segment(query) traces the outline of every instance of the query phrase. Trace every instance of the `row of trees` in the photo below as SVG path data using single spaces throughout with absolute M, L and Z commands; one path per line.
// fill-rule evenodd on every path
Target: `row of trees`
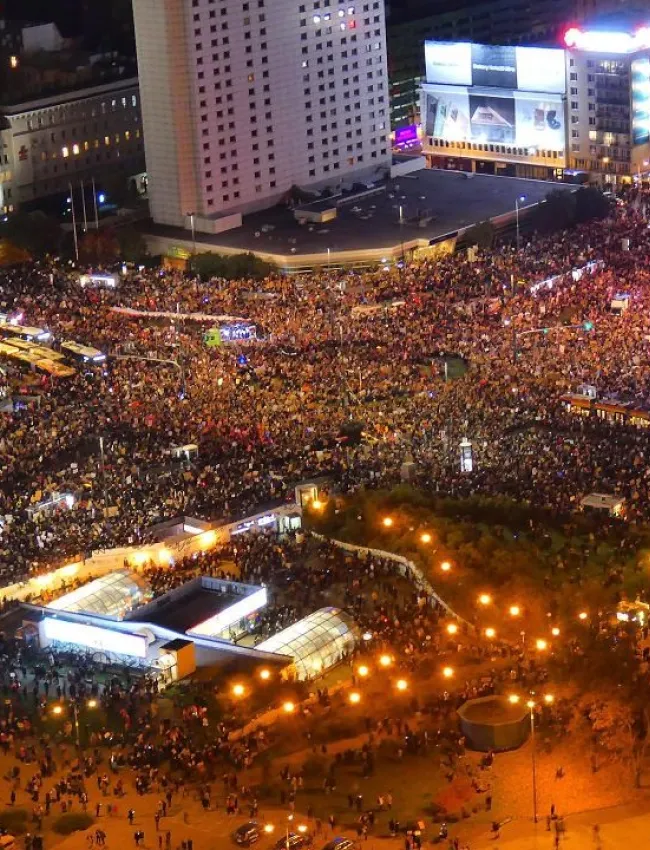
M 206 252 L 194 255 L 190 261 L 190 271 L 205 281 L 215 278 L 229 279 L 246 279 L 259 280 L 264 278 L 275 270 L 275 265 L 264 261 L 252 253 L 241 253 L 230 256 Z

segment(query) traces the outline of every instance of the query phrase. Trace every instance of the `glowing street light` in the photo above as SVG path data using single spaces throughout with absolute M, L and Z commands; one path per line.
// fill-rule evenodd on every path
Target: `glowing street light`
M 259 671 L 259 676 L 263 681 L 267 681 L 270 679 L 271 675 L 270 670 L 266 668 L 263 668 L 263 669 Z
M 363 664 L 357 668 L 357 672 L 359 676 L 364 678 L 368 676 L 370 671 L 368 666 Z
M 548 648 L 548 644 L 546 640 L 540 638 L 536 640 L 536 649 L 540 651 L 544 651 Z
M 490 639 L 494 638 L 496 634 L 496 630 L 491 627 L 489 627 L 485 629 L 484 633 L 486 637 Z
M 440 567 L 441 571 L 445 572 L 449 572 L 451 569 L 451 563 L 448 561 L 443 561 L 440 565 Z
M 382 523 L 385 528 L 389 528 L 393 526 L 394 522 L 393 518 L 389 516 L 383 518 Z
M 283 710 L 285 713 L 290 714 L 294 712 L 295 708 L 295 704 L 291 701 L 286 701 L 283 705 Z
M 442 671 L 443 677 L 449 679 L 453 677 L 454 675 L 454 670 L 453 668 L 449 666 L 445 666 Z
M 301 824 L 297 826 L 297 831 L 302 834 L 306 833 L 308 829 L 307 825 Z
M 579 620 L 583 621 L 587 620 L 588 616 L 587 612 L 585 611 L 581 611 L 578 616 Z
M 52 713 L 55 715 L 61 715 L 63 712 L 63 707 L 60 705 L 54 705 L 52 709 Z
M 555 637 L 559 636 L 560 634 L 560 629 L 557 627 L 553 627 L 551 630 L 551 634 Z
M 396 683 L 396 687 L 399 691 L 403 692 L 407 690 L 408 688 L 408 682 L 404 679 L 398 679 Z
M 545 694 L 543 698 L 545 703 L 551 705 L 554 701 L 554 695 L 552 694 Z
M 454 623 L 450 623 L 446 626 L 446 630 L 449 635 L 453 635 L 457 634 L 458 630 L 458 625 Z
M 349 694 L 349 702 L 352 704 L 358 704 L 361 700 L 361 696 L 359 692 L 355 691 L 354 691 Z
M 490 605 L 492 601 L 492 599 L 490 595 L 486 593 L 482 593 L 478 598 L 478 601 L 481 605 L 486 606 Z
M 426 532 L 421 535 L 420 539 L 422 543 L 427 544 L 431 542 L 432 538 L 431 534 L 427 532 Z
M 311 507 L 315 510 L 321 510 L 323 507 L 323 503 L 320 499 L 316 498 L 311 501 Z
M 521 611 L 520 607 L 517 605 L 513 605 L 509 607 L 509 612 L 512 617 L 517 617 L 520 615 Z
M 272 823 L 268 823 L 264 825 L 264 832 L 268 834 L 270 834 L 274 832 L 275 827 Z
M 391 656 L 387 654 L 382 654 L 379 659 L 379 662 L 382 667 L 386 668 L 392 666 L 393 660 Z
M 512 704 L 518 704 L 520 701 L 520 696 L 517 694 L 510 694 L 508 697 L 508 701 Z
M 232 687 L 232 692 L 233 696 L 239 698 L 245 695 L 245 689 L 242 684 L 238 683 Z

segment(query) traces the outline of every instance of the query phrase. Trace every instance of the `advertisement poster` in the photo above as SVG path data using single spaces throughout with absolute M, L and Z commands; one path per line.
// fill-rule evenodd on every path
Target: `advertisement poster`
M 559 95 L 546 94 L 540 95 L 515 91 L 486 94 L 462 87 L 424 86 L 422 94 L 422 115 L 426 135 L 449 142 L 466 142 L 508 145 L 524 148 L 537 148 L 560 151 L 565 149 L 565 129 L 562 99 Z
M 650 141 L 650 59 L 647 55 L 634 59 L 631 64 L 631 80 L 633 117 L 632 121 L 633 131 L 633 145 L 645 144 Z
M 490 87 L 513 90 L 564 94 L 566 90 L 566 73 L 564 51 L 556 48 L 521 47 L 486 45 L 461 42 L 452 43 L 425 41 L 426 82 L 433 84 Z

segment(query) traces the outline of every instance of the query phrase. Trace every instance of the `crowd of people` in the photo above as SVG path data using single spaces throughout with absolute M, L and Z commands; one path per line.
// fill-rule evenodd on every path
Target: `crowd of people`
M 46 326 L 58 341 L 71 338 L 107 352 L 108 362 L 64 380 L 8 373 L 16 404 L 0 416 L 0 582 L 4 584 L 98 548 L 144 542 L 154 521 L 179 514 L 228 519 L 291 497 L 296 481 L 324 473 L 341 489 L 397 484 L 404 461 L 414 461 L 414 483 L 444 494 L 502 494 L 569 512 L 588 491 L 617 492 L 627 498 L 630 519 L 648 518 L 645 431 L 620 423 L 571 417 L 559 397 L 586 382 L 603 395 L 646 405 L 648 374 L 650 232 L 638 196 L 633 194 L 604 221 L 595 221 L 549 237 L 536 237 L 519 251 L 509 247 L 371 272 L 320 271 L 292 278 L 275 275 L 263 281 L 202 282 L 178 271 L 130 271 L 114 290 L 80 288 L 78 274 L 53 261 L 5 270 L 0 277 L 0 310 L 33 326 Z M 243 317 L 259 326 L 263 339 L 211 348 L 204 344 L 205 321 L 134 316 L 116 309 Z M 446 381 L 440 358 L 448 353 L 463 358 L 468 368 L 462 378 Z M 74 495 L 73 507 L 33 511 L 54 492 Z M 472 442 L 473 472 L 461 472 L 458 446 L 464 436 Z M 173 446 L 197 444 L 199 455 L 184 465 L 169 456 Z M 622 290 L 630 295 L 630 308 L 621 316 L 610 312 L 612 296 Z M 577 279 L 571 272 L 595 261 L 599 267 Z M 356 428 L 366 435 L 359 440 L 344 437 Z M 533 285 L 558 276 L 552 288 Z

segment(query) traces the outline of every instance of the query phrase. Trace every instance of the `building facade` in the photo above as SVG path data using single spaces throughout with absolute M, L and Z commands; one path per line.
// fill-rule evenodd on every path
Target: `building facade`
M 367 178 L 390 165 L 387 64 L 383 0 L 135 0 L 134 13 L 151 209 L 154 222 L 215 233 L 239 224 L 242 214 L 269 207 L 286 198 L 294 187 L 319 187 Z
M 422 147 L 430 167 L 539 179 L 560 179 L 567 164 L 566 89 L 565 55 L 563 49 L 487 45 L 467 42 L 425 42 L 425 83 L 421 85 Z
M 650 166 L 650 39 L 641 28 L 636 32 L 570 29 L 566 34 L 569 121 L 570 135 L 570 168 L 598 175 L 602 182 L 616 183 L 647 174 Z
M 81 180 L 99 180 L 119 170 L 126 176 L 144 172 L 144 155 L 137 79 L 132 78 L 50 97 L 37 99 L 0 107 L 0 211 L 6 214 L 29 202 L 66 191 L 69 184 Z

